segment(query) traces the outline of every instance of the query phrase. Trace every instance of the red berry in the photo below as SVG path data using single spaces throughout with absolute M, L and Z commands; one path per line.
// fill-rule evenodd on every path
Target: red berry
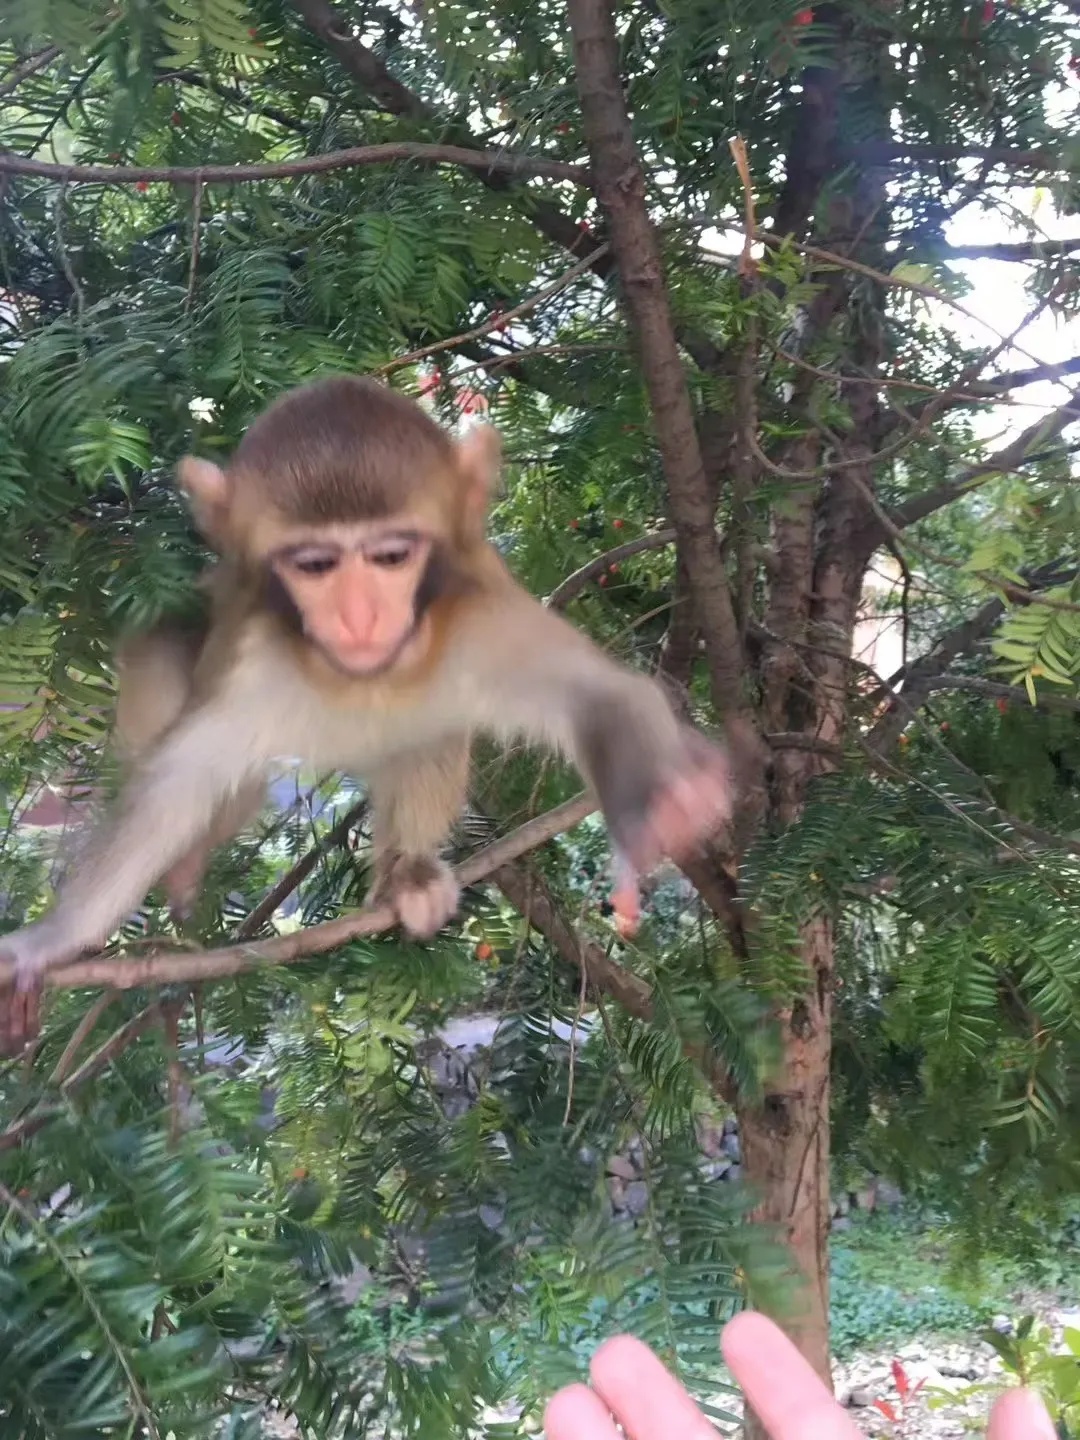
M 249 37 L 253 39 L 258 39 L 258 30 L 254 27 L 250 27 L 248 31 Z
M 308 1174 L 306 1167 L 298 1166 L 293 1169 L 293 1178 L 297 1180 L 302 1180 L 306 1178 Z
M 796 26 L 802 27 L 813 23 L 814 17 L 814 12 L 812 8 L 807 7 L 799 10 L 794 15 L 792 23 Z
M 558 134 L 566 134 L 570 132 L 571 127 L 569 122 L 562 122 L 555 127 Z
M 140 192 L 146 192 L 148 189 L 148 182 L 144 181 L 138 181 L 135 185 L 135 189 Z
M 609 573 L 614 574 L 619 573 L 620 567 L 618 563 L 612 563 L 609 567 Z
M 173 111 L 171 117 L 171 124 L 175 127 L 182 125 L 183 121 L 183 117 L 179 111 Z
M 599 579 L 599 584 L 601 587 L 605 587 L 609 584 L 607 575 L 602 575 Z
M 1001 714 L 1005 714 L 1009 707 L 1008 700 L 1004 697 L 999 697 L 995 702 L 998 710 Z
M 945 721 L 940 724 L 940 730 L 943 734 L 950 730 L 950 726 L 949 722 Z
M 579 521 L 576 519 L 572 519 L 569 523 L 569 528 L 576 531 L 579 527 Z
M 115 164 L 119 162 L 121 157 L 119 152 L 111 152 L 107 157 L 108 161 Z
M 624 527 L 624 521 L 621 519 L 615 519 L 612 523 L 613 529 L 620 529 Z
M 984 0 L 982 11 L 982 17 L 983 23 L 989 23 L 993 19 L 995 11 L 994 0 Z
M 910 737 L 904 733 L 899 736 L 899 744 L 904 747 L 910 743 Z
M 590 228 L 589 223 L 583 219 L 578 221 L 578 229 L 582 232 L 587 234 L 590 233 Z
M 476 958 L 482 961 L 486 961 L 490 959 L 494 953 L 493 948 L 488 942 L 484 941 L 479 943 L 475 949 L 475 954 Z

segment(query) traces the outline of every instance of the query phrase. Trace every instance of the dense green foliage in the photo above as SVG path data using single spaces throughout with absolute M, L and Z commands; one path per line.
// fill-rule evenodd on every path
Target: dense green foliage
M 762 834 L 741 877 L 758 921 L 740 958 L 713 917 L 668 878 L 634 947 L 614 943 L 602 911 L 603 829 L 587 824 L 540 853 L 535 864 L 580 927 L 652 987 L 648 1019 L 590 994 L 587 1034 L 580 978 L 495 891 L 470 892 L 461 923 L 425 948 L 392 937 L 208 986 L 194 1007 L 185 991 L 114 995 L 81 1031 L 92 993 L 51 996 L 41 1048 L 0 1077 L 0 1428 L 23 1437 L 262 1435 L 271 1397 L 311 1435 L 522 1433 L 483 1409 L 516 1399 L 530 1418 L 603 1332 L 624 1325 L 654 1342 L 700 1395 L 715 1395 L 717 1329 L 747 1294 L 786 1293 L 771 1239 L 745 1224 L 742 1189 L 701 1178 L 694 1121 L 722 1117 L 703 1050 L 751 1100 L 774 1044 L 764 1010 L 799 991 L 798 928 L 823 910 L 838 923 L 834 1153 L 843 1176 L 875 1168 L 940 1201 L 978 1254 L 1005 1220 L 1017 1239 L 1039 1234 L 1080 1181 L 1076 1076 L 1080 1053 L 1080 872 L 1054 834 L 1076 833 L 1078 714 L 958 688 L 915 694 L 921 716 L 874 766 L 854 739 L 794 827 Z M 507 482 L 492 528 L 515 570 L 536 593 L 669 515 L 662 470 L 615 283 L 586 272 L 510 323 L 497 314 L 550 287 L 575 261 L 559 240 L 604 238 L 590 192 L 565 181 L 485 182 L 482 172 L 400 161 L 224 185 L 5 175 L 0 193 L 0 719 L 5 929 L 38 911 L 49 897 L 50 845 L 14 821 L 46 781 L 108 778 L 109 649 L 118 631 L 185 604 L 204 555 L 172 491 L 171 468 L 187 449 L 226 451 L 270 396 L 303 378 L 338 369 L 373 369 L 494 320 L 494 326 L 392 374 L 452 424 L 478 393 L 507 439 Z M 1080 32 L 1072 6 L 1037 3 L 733 5 L 620 5 L 624 74 L 695 403 L 703 419 L 735 413 L 741 379 L 708 350 L 755 337 L 758 439 L 771 455 L 816 426 L 848 435 L 859 421 L 830 373 L 886 375 L 905 446 L 873 471 L 886 506 L 958 477 L 986 451 L 974 401 L 925 410 L 927 387 L 966 387 L 986 354 L 910 284 L 963 295 L 945 235 L 951 214 L 972 203 L 1011 216 L 1014 176 L 986 148 L 1064 157 L 1043 177 L 1049 210 L 1075 211 L 1076 90 L 1066 82 Z M 8 0 L 0 20 L 0 153 L 132 168 L 268 163 L 384 141 L 463 143 L 579 162 L 585 157 L 563 3 L 343 3 L 330 41 L 305 26 L 300 0 Z M 918 527 L 906 627 L 915 654 L 1034 568 L 1062 561 L 1044 604 L 1005 606 L 994 655 L 981 640 L 953 665 L 962 678 L 1014 683 L 1071 700 L 1080 663 L 1075 522 L 1066 419 L 1033 451 Z M 757 288 L 697 243 L 703 227 L 740 228 L 744 201 L 726 138 L 747 138 L 759 217 L 774 218 L 808 176 L 818 237 L 839 245 L 843 206 L 879 169 L 864 157 L 823 180 L 799 149 L 807 67 L 827 70 L 844 46 L 843 141 L 932 148 L 926 163 L 901 163 L 856 241 L 869 274 L 809 264 L 796 246 L 764 254 Z M 217 858 L 189 943 L 224 944 L 267 889 L 357 798 L 325 777 L 303 776 L 295 798 Z M 625 660 L 652 668 L 676 607 L 674 554 L 655 547 L 605 570 L 573 603 L 573 618 Z M 461 851 L 574 791 L 572 775 L 531 755 L 483 756 Z M 494 1052 L 478 1064 L 471 1107 L 443 1106 L 417 1039 L 477 1008 L 500 1016 Z M 363 897 L 368 837 L 360 825 L 355 849 L 329 849 L 281 925 L 318 923 Z M 603 1160 L 638 1135 L 646 1137 L 649 1202 L 634 1223 L 611 1224 Z M 722 486 L 718 520 L 764 546 L 799 485 L 765 470 L 743 511 Z M 1052 252 L 1031 268 L 1031 306 L 1075 318 L 1076 263 Z M 844 303 L 793 361 L 805 312 L 841 274 Z M 849 710 L 865 730 L 880 701 L 853 666 Z M 120 938 L 169 930 L 155 895 Z M 336 1287 L 359 1264 L 373 1276 L 359 1303 Z M 711 720 L 703 675 L 689 675 L 690 708 Z M 874 1327 L 841 1312 L 846 1343 Z M 884 426 L 865 445 L 886 453 L 896 434 Z M 373 64 L 348 66 L 349 36 Z

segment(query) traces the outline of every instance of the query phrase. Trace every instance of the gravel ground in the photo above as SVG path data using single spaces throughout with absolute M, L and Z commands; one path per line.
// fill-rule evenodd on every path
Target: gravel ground
M 894 1346 L 863 1350 L 834 1365 L 834 1392 L 851 1410 L 859 1427 L 870 1440 L 885 1436 L 918 1437 L 922 1440 L 955 1440 L 984 1433 L 991 1397 L 980 1389 L 972 1393 L 972 1387 L 1007 1378 L 994 1349 L 980 1340 L 961 1341 L 928 1337 Z M 1042 1295 L 1017 1296 L 1012 1317 L 1033 1313 L 1052 1328 L 1059 1343 L 1063 1327 L 1080 1328 L 1080 1311 L 1066 1311 Z M 891 1368 L 893 1360 L 900 1360 L 912 1385 L 926 1381 L 897 1424 L 890 1422 L 872 1403 L 879 1399 L 899 1408 Z M 267 1416 L 264 1432 L 276 1440 L 297 1440 L 299 1430 L 283 1416 Z M 726 1393 L 716 1399 L 724 1408 L 740 1413 Z M 509 1411 L 489 1419 L 513 1420 L 513 1413 Z

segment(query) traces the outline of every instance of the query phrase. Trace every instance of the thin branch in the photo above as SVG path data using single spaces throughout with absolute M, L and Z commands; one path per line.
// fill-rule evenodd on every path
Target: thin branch
M 480 325 L 467 331 L 410 352 L 390 362 L 373 372 L 377 375 L 388 375 L 429 356 L 479 339 L 503 327 L 512 320 L 533 310 L 560 292 L 583 274 L 593 269 L 597 258 L 608 251 L 609 246 L 604 244 L 564 272 L 550 284 L 514 307 L 492 316 Z
M 625 542 L 595 557 L 563 579 L 547 597 L 545 603 L 549 608 L 561 610 L 574 600 L 591 581 L 607 571 L 612 564 L 640 553 L 663 548 L 675 542 L 676 534 L 675 528 L 667 528 L 645 534 Z
M 1000 261 L 1043 261 L 1072 254 L 1080 249 L 1080 237 L 1070 239 L 1056 240 L 1040 238 L 1029 241 L 958 245 L 935 246 L 932 254 L 935 259 L 939 254 L 947 261 L 962 259 L 980 259 Z
M 288 896 L 292 894 L 314 870 L 322 857 L 345 843 L 352 828 L 361 820 L 367 809 L 367 801 L 363 800 L 352 806 L 319 843 L 314 844 L 279 880 L 252 909 L 236 931 L 236 940 L 249 939 L 256 935 Z
M 989 697 L 1012 700 L 1030 707 L 1030 697 L 1024 688 L 973 676 L 944 674 L 926 678 L 925 690 L 959 690 Z M 1067 695 L 1048 692 L 1036 692 L 1036 707 L 1054 711 L 1080 713 L 1080 701 Z
M 1059 436 L 1068 425 L 1080 418 L 1080 387 L 1076 387 L 1062 406 L 1033 423 L 1014 440 L 983 462 L 968 467 L 958 478 L 914 496 L 888 512 L 892 524 L 901 530 L 927 517 L 997 475 L 1016 471 L 1028 457 L 1030 451 Z
M 107 985 L 120 989 L 185 982 L 192 983 L 240 973 L 260 966 L 295 963 L 337 948 L 356 939 L 391 929 L 396 922 L 392 908 L 382 907 L 359 911 L 288 935 L 196 952 L 153 951 L 141 956 L 98 956 L 57 967 L 46 974 L 43 982 L 52 989 Z M 596 800 L 585 792 L 525 824 L 476 853 L 455 870 L 461 886 L 470 886 L 488 877 L 494 869 L 547 842 L 578 823 L 596 809 Z M 0 987 L 9 987 L 14 977 L 11 961 L 0 962 Z
M 540 876 L 517 865 L 504 865 L 490 877 L 518 912 L 547 940 L 566 963 L 578 970 L 597 992 L 611 996 L 629 1014 L 643 1021 L 652 1020 L 654 1011 L 653 994 L 648 983 L 611 959 L 598 943 L 584 940 L 561 911 L 551 890 Z M 730 1074 L 713 1053 L 703 1047 L 687 1045 L 684 1052 L 705 1070 L 718 1093 L 728 1100 L 734 1100 L 735 1090 Z
M 1035 169 L 1051 171 L 1071 171 L 1077 168 L 1076 162 L 1051 149 L 1029 149 L 1007 146 L 980 146 L 956 144 L 923 145 L 876 141 L 871 141 L 848 147 L 846 153 L 864 163 L 875 166 L 902 161 L 935 163 L 968 159 L 982 159 L 998 165 L 1016 169 Z
M 46 68 L 61 54 L 61 47 L 54 45 L 49 45 L 18 63 L 7 72 L 0 83 L 0 97 L 6 96 L 14 91 L 25 78 Z
M 158 181 L 179 184 L 237 183 L 303 176 L 336 170 L 411 160 L 428 165 L 449 164 L 480 172 L 520 177 L 535 176 L 589 186 L 588 170 L 568 163 L 504 151 L 480 151 L 459 146 L 410 142 L 396 142 L 356 147 L 274 163 L 221 165 L 211 164 L 193 167 L 99 165 L 64 165 L 0 151 L 0 173 L 34 176 L 62 183 L 98 183 L 126 185 Z
M 238 86 L 232 86 L 209 79 L 192 70 L 182 68 L 163 72 L 159 78 L 161 82 L 177 81 L 182 84 L 201 89 L 238 106 L 248 114 L 263 117 L 297 134 L 307 134 L 309 127 L 286 112 L 272 105 L 262 103 L 250 97 Z

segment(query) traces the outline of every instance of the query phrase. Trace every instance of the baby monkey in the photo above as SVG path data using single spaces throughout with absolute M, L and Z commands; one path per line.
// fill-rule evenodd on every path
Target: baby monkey
M 0 958 L 13 962 L 17 995 L 7 995 L 13 1039 L 44 971 L 100 944 L 162 879 L 175 913 L 189 910 L 211 849 L 229 839 L 259 810 L 273 762 L 285 758 L 361 776 L 370 784 L 375 858 L 374 902 L 389 904 L 410 935 L 430 937 L 456 912 L 459 887 L 439 852 L 466 799 L 471 738 L 479 730 L 503 740 L 521 736 L 568 753 L 598 797 L 618 860 L 617 908 L 628 925 L 637 913 L 637 875 L 690 852 L 731 814 L 732 789 L 726 753 L 680 723 L 656 683 L 618 664 L 517 584 L 485 536 L 488 506 L 501 461 L 498 434 L 484 425 L 457 441 L 410 399 L 369 378 L 335 377 L 299 387 L 278 399 L 252 424 L 224 469 L 204 458 L 182 459 L 177 476 L 198 528 L 220 558 L 211 574 L 209 620 L 197 631 L 164 623 L 120 648 L 117 733 L 131 772 L 110 815 L 95 833 L 44 919 L 0 939 Z

